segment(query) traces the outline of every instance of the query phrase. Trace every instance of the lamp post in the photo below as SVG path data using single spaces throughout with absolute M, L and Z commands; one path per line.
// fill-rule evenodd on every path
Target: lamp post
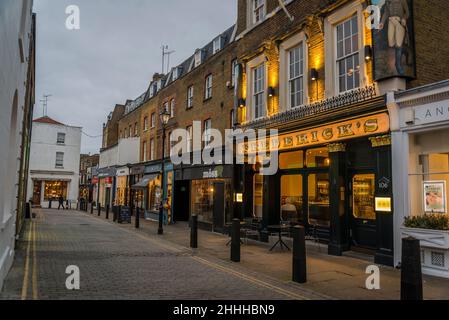
M 169 112 L 165 107 L 160 116 L 162 127 L 162 163 L 161 184 L 161 188 L 162 192 L 161 199 L 159 217 L 159 222 L 158 235 L 162 235 L 163 233 L 163 218 L 164 210 L 165 194 L 164 187 L 165 165 L 165 150 L 166 130 L 166 126 L 171 116 Z

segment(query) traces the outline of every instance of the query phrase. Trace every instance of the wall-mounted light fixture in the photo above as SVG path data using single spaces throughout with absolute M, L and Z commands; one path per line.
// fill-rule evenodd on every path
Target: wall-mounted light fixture
M 370 45 L 366 45 L 364 48 L 364 50 L 365 60 L 368 61 L 372 60 L 373 56 L 372 47 Z
M 317 69 L 313 68 L 311 70 L 311 80 L 313 81 L 317 81 L 318 79 L 318 75 L 319 77 Z
M 246 105 L 246 100 L 242 98 L 240 99 L 239 99 L 238 103 L 240 108 L 244 108 Z
M 268 96 L 271 97 L 275 96 L 275 88 L 273 87 L 268 87 Z

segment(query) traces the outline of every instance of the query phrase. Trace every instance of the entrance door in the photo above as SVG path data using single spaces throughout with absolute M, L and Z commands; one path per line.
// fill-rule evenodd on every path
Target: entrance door
M 224 229 L 225 217 L 225 198 L 224 200 L 225 192 L 225 187 L 224 182 L 214 182 L 213 186 L 214 191 L 213 198 L 213 231 L 220 231 Z
M 41 195 L 42 181 L 34 181 L 33 190 L 33 199 L 32 197 L 33 205 L 36 206 L 41 206 Z
M 376 240 L 376 223 L 375 200 L 375 174 L 356 174 L 352 176 L 351 183 L 352 192 L 350 196 L 351 216 L 351 232 L 353 245 L 370 249 L 375 249 L 377 245 Z
M 175 181 L 175 192 L 174 196 L 176 200 L 174 203 L 173 213 L 175 222 L 182 221 L 189 221 L 190 213 L 190 181 Z

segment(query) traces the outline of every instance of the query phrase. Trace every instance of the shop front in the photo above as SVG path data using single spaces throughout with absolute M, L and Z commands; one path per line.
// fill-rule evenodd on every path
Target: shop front
M 60 197 L 64 198 L 64 201 L 68 200 L 68 189 L 70 184 L 70 180 L 58 179 L 59 180 L 43 179 L 33 179 L 33 197 L 32 202 L 34 206 L 48 207 L 51 200 L 53 209 L 57 204 Z
M 144 202 L 144 189 L 140 188 L 133 188 L 133 186 L 139 184 L 144 177 L 145 173 L 145 166 L 141 164 L 130 166 L 129 185 L 131 186 L 128 197 L 129 201 L 134 208 L 144 208 L 145 203 Z
M 176 200 L 173 207 L 173 217 L 174 221 L 189 221 L 190 217 L 194 215 L 198 217 L 199 226 L 204 229 L 218 232 L 222 232 L 227 224 L 231 223 L 233 216 L 233 190 L 232 186 L 233 170 L 233 165 L 220 165 L 216 166 L 179 166 L 175 167 L 174 176 L 175 180 L 174 191 L 174 196 Z
M 130 171 L 128 167 L 119 167 L 118 169 L 117 167 L 116 182 L 116 189 L 114 201 L 114 206 L 125 206 L 126 204 L 126 195 L 128 192 L 128 181 L 129 173 Z
M 439 83 L 399 93 L 395 97 L 395 104 L 397 108 L 397 117 L 392 135 L 393 143 L 393 170 L 396 183 L 394 195 L 396 216 L 395 223 L 395 265 L 401 265 L 401 239 L 410 236 L 420 239 L 421 249 L 421 261 L 423 268 L 423 273 L 431 275 L 449 278 L 449 212 L 448 208 L 449 164 L 449 81 Z
M 115 184 L 116 168 L 104 168 L 99 170 L 98 179 L 98 197 L 97 202 L 103 209 L 108 205 L 112 208 L 113 202 L 115 195 Z
M 272 156 L 277 152 L 279 169 L 275 175 L 261 175 L 257 165 L 244 165 L 245 183 L 243 194 L 243 209 L 245 217 L 262 221 L 264 227 L 280 225 L 303 225 L 309 234 L 319 240 L 328 242 L 329 254 L 340 255 L 347 250 L 360 250 L 374 255 L 377 263 L 392 265 L 393 245 L 392 214 L 391 201 L 392 197 L 391 152 L 389 117 L 388 113 L 380 111 L 330 122 L 324 122 L 308 127 L 298 125 L 293 127 L 306 129 L 291 131 L 280 131 L 279 136 L 268 138 L 268 144 L 262 144 L 257 140 L 240 145 L 248 156 L 253 150 L 260 151 L 261 145 L 269 146 Z M 382 202 L 386 208 L 380 208 Z

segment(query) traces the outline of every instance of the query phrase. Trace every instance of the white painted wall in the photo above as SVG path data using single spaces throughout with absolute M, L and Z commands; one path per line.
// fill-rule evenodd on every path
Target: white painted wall
M 33 180 L 70 180 L 68 187 L 68 200 L 76 203 L 79 192 L 79 175 L 81 142 L 81 128 L 63 125 L 58 125 L 35 122 L 33 122 L 33 131 L 30 154 L 30 175 L 28 183 L 28 192 L 27 199 L 32 198 L 33 188 Z M 63 168 L 56 168 L 56 152 L 64 152 L 64 164 Z M 57 139 L 58 133 L 65 133 L 65 144 L 61 145 L 57 144 Z M 46 206 L 47 202 L 42 202 L 42 206 Z M 44 195 L 42 193 L 42 200 Z
M 122 166 L 128 164 L 134 164 L 140 162 L 140 137 L 132 137 L 134 138 L 121 139 L 117 145 L 104 151 L 100 153 L 99 168 L 104 168 L 118 166 Z
M 31 11 L 34 0 L 0 0 L 0 109 L 1 113 L 0 120 L 0 182 L 0 238 L 0 289 L 13 260 L 14 252 L 16 209 L 16 198 L 18 190 L 18 177 L 17 172 L 20 164 L 19 160 L 23 114 L 25 101 L 29 46 L 29 33 L 31 32 L 32 20 Z M 23 47 L 24 62 L 20 60 L 19 39 L 22 39 Z

